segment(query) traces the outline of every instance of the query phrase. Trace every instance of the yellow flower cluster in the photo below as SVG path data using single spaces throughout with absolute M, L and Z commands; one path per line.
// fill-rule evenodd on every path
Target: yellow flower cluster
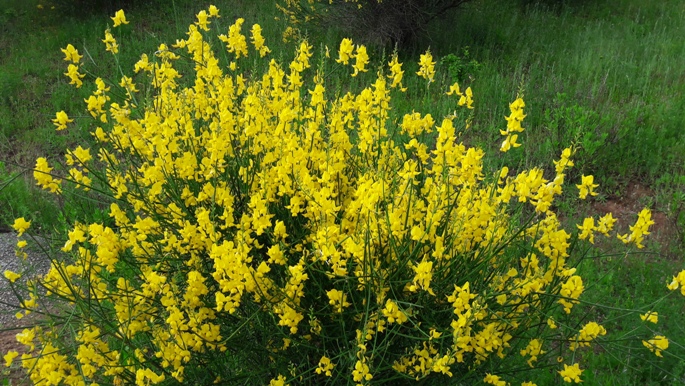
M 353 66 L 354 72 L 350 75 L 355 78 L 359 73 L 368 71 L 366 67 L 369 63 L 369 59 L 365 45 L 357 45 L 355 53 L 355 47 L 351 39 L 346 38 L 341 41 L 339 49 L 339 57 L 336 61 L 345 65 L 347 65 L 351 59 L 355 59 L 355 63 Z M 399 80 L 397 80 L 397 84 L 393 81 L 393 85 L 401 84 L 401 79 L 402 75 L 397 71 L 401 71 L 396 67 L 399 66 L 391 61 L 391 66 L 396 65 L 395 69 L 393 73 L 395 76 L 399 76 Z
M 465 106 L 470 109 L 473 109 L 473 93 L 471 87 L 469 87 L 462 93 L 458 84 L 455 82 L 451 87 L 450 85 L 450 90 L 445 94 L 459 96 L 460 98 L 458 102 L 458 106 Z
M 347 300 L 347 295 L 343 292 L 339 290 L 334 289 L 326 292 L 329 299 L 329 302 L 333 307 L 335 313 L 342 313 L 343 309 L 351 305 Z
M 317 368 L 316 371 L 317 374 L 324 374 L 328 377 L 332 377 L 332 371 L 336 365 L 331 362 L 330 358 L 323 356 L 320 360 Z
M 581 277 L 577 275 L 573 275 L 562 285 L 560 293 L 562 297 L 558 302 L 563 305 L 566 313 L 570 313 L 571 309 L 574 306 L 572 305 L 580 303 L 575 299 L 578 299 L 584 290 L 583 282 Z
M 37 182 L 37 184 L 43 188 L 48 190 L 53 193 L 60 193 L 61 189 L 60 185 L 61 183 L 61 179 L 54 179 L 52 175 L 50 174 L 53 169 L 54 168 L 50 167 L 47 161 L 43 156 L 37 159 L 33 174 L 34 178 Z
M 667 338 L 658 334 L 654 338 L 647 341 L 642 341 L 643 345 L 649 349 L 650 351 L 654 352 L 655 355 L 659 357 L 663 357 L 662 351 L 667 349 L 669 346 L 669 342 Z
M 237 60 L 242 56 L 247 56 L 248 52 L 247 42 L 245 36 L 241 32 L 242 25 L 244 22 L 244 18 L 238 18 L 234 24 L 229 27 L 228 36 L 224 35 L 219 35 L 219 39 L 225 43 L 227 49 L 229 53 L 234 53 Z
M 571 351 L 575 351 L 579 347 L 590 347 L 590 342 L 595 339 L 599 336 L 604 336 L 607 332 L 605 328 L 595 322 L 589 322 L 580 330 L 578 334 L 573 340 L 570 346 Z
M 584 370 L 580 369 L 579 364 L 577 363 L 569 367 L 567 364 L 564 364 L 564 369 L 557 372 L 562 376 L 564 381 L 568 383 L 580 383 L 583 381 L 579 378 Z
M 110 17 L 113 21 L 113 27 L 117 27 L 123 24 L 129 24 L 129 22 L 126 18 L 124 11 L 121 9 L 116 12 L 114 17 Z
M 501 135 L 506 136 L 506 138 L 501 145 L 499 149 L 503 152 L 506 152 L 512 148 L 515 148 L 521 146 L 517 141 L 519 135 L 513 133 L 525 131 L 521 124 L 521 123 L 526 116 L 523 112 L 523 108 L 525 107 L 525 103 L 521 97 L 518 97 L 515 101 L 510 104 L 510 115 L 506 117 L 507 123 L 507 130 L 500 130 Z M 557 173 L 561 173 L 558 170 Z
M 634 243 L 637 248 L 642 248 L 645 246 L 642 244 L 645 235 L 649 235 L 651 233 L 648 230 L 651 225 L 654 225 L 654 222 L 651 218 L 651 212 L 648 208 L 644 208 L 638 215 L 638 219 L 634 225 L 630 226 L 631 233 L 623 235 L 618 235 L 618 237 L 622 242 L 626 244 L 630 243 Z
M 542 343 L 540 339 L 532 339 L 528 344 L 525 349 L 521 350 L 520 353 L 523 357 L 527 355 L 531 357 L 527 361 L 530 367 L 534 367 L 533 362 L 537 361 L 538 357 L 546 352 L 542 349 Z
M 399 63 L 397 52 L 394 52 L 391 58 L 391 60 L 388 64 L 390 69 L 390 73 L 388 77 L 391 81 L 392 79 L 391 88 L 395 88 L 399 87 L 400 91 L 404 92 L 408 89 L 402 86 L 402 81 L 404 73 L 402 69 L 402 63 Z
M 65 74 L 70 80 L 70 84 L 76 85 L 74 87 L 80 88 L 83 83 L 81 79 L 85 77 L 85 75 L 78 72 L 79 68 L 78 66 L 83 56 L 78 54 L 78 50 L 72 45 L 68 43 L 67 47 L 61 50 L 65 55 L 64 60 L 71 62 L 68 66 L 67 72 Z M 63 112 L 57 113 L 57 121 L 53 121 L 58 126 L 58 130 L 65 128 L 68 120 L 67 114 Z
M 118 44 L 115 38 L 114 37 L 111 33 L 109 29 L 105 30 L 105 37 L 102 41 L 106 46 L 106 51 L 110 51 L 113 55 L 118 53 Z
M 489 384 L 496 386 L 506 386 L 507 382 L 501 379 L 500 376 L 495 375 L 491 374 L 488 373 L 483 380 L 484 383 Z
M 667 287 L 671 290 L 675 290 L 679 288 L 680 287 L 682 296 L 685 296 L 685 270 L 683 270 L 676 276 L 674 276 L 672 281 Z
M 425 53 L 420 56 L 419 66 L 420 68 L 416 74 L 427 80 L 429 84 L 434 81 L 435 71 L 435 62 L 429 49 Z
M 18 234 L 17 236 L 20 237 L 28 230 L 31 225 L 31 221 L 27 221 L 24 217 L 16 218 L 12 226 L 13 228 Z
M 647 321 L 656 324 L 658 323 L 658 312 L 652 311 L 650 311 L 645 314 L 641 314 L 640 317 L 642 321 Z

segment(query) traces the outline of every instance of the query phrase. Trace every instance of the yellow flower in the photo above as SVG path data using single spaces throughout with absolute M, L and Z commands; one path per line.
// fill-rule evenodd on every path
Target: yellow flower
M 394 52 L 391 60 L 388 64 L 390 68 L 390 75 L 387 77 L 392 80 L 391 88 L 399 87 L 400 91 L 405 92 L 406 88 L 403 87 L 402 82 L 404 72 L 402 69 L 402 64 L 398 60 L 398 56 L 396 52 Z
M 271 52 L 269 48 L 265 45 L 265 40 L 261 33 L 262 29 L 259 24 L 253 24 L 251 31 L 252 36 L 251 40 L 255 48 L 259 53 L 261 58 L 262 57 Z
M 547 319 L 547 323 L 550 328 L 550 329 L 554 329 L 558 328 L 558 327 L 555 322 L 553 318 L 551 318 L 551 317 Z
M 577 224 L 577 228 L 582 231 L 578 237 L 583 240 L 588 239 L 590 243 L 594 244 L 594 236 L 593 232 L 595 229 L 594 218 L 590 217 L 584 219 L 582 226 Z
M 209 15 L 208 14 L 205 10 L 201 10 L 196 16 L 197 18 L 197 22 L 195 22 L 195 26 L 196 25 L 201 29 L 205 31 L 209 31 L 208 25 L 211 23 L 208 20 Z
M 149 368 L 140 368 L 136 370 L 136 385 L 145 385 L 161 383 L 165 378 L 165 374 L 157 374 Z
M 471 283 L 467 282 L 461 287 L 454 285 L 454 290 L 452 294 L 448 296 L 448 302 L 452 303 L 454 310 L 454 315 L 459 315 L 466 311 L 471 309 L 470 301 L 478 295 L 470 293 L 470 284 Z
M 100 113 L 101 120 L 105 123 L 107 122 L 105 112 L 103 108 L 107 101 L 107 97 L 100 95 L 91 95 L 88 99 L 84 99 L 87 105 L 87 109 L 93 118 L 96 118 Z M 101 119 L 104 117 L 104 120 Z
M 641 314 L 640 317 L 642 321 L 648 321 L 655 324 L 658 323 L 658 313 L 654 311 L 649 311 L 645 314 Z
M 3 357 L 3 358 L 5 361 L 5 365 L 6 367 L 10 367 L 14 359 L 19 355 L 17 351 L 13 350 L 9 350 Z
M 335 61 L 347 65 L 350 59 L 354 57 L 353 53 L 354 49 L 354 46 L 351 39 L 345 38 L 340 42 L 339 54 L 339 58 Z
M 578 336 L 577 334 L 570 346 L 571 351 L 575 351 L 579 347 L 590 347 L 590 341 L 595 340 L 598 336 L 602 336 L 606 335 L 606 329 L 602 326 L 595 322 L 589 322 L 580 330 Z
M 383 315 L 387 318 L 389 324 L 395 323 L 401 324 L 408 320 L 404 312 L 400 310 L 395 302 L 389 299 L 386 302 L 385 307 L 382 311 Z
M 613 217 L 612 213 L 609 213 L 599 219 L 597 226 L 595 230 L 601 233 L 606 236 L 609 236 L 609 232 L 612 230 L 614 225 L 617 220 Z
M 368 70 L 364 67 L 369 63 L 369 59 L 366 48 L 363 44 L 357 47 L 355 58 L 356 60 L 353 66 L 354 72 L 352 75 L 354 78 L 360 72 L 365 72 Z
M 370 372 L 369 366 L 366 363 L 365 358 L 359 360 L 355 363 L 355 367 L 353 371 L 353 379 L 355 382 L 359 382 L 359 384 L 364 381 L 369 381 L 374 377 Z
M 9 283 L 14 283 L 17 279 L 21 278 L 21 274 L 19 274 L 9 270 L 5 270 L 4 273 L 5 278 L 6 278 L 11 282 Z
M 36 160 L 36 164 L 33 175 L 36 180 L 38 185 L 45 189 L 49 190 L 54 193 L 60 194 L 61 190 L 60 186 L 61 180 L 57 179 L 53 179 L 50 173 L 53 169 L 49 165 L 45 157 L 41 157 Z
M 87 239 L 83 228 L 77 225 L 74 229 L 68 232 L 68 236 L 69 240 L 67 240 L 64 246 L 61 250 L 65 252 L 70 252 L 73 246 L 86 241 Z
M 570 383 L 574 382 L 576 383 L 580 383 L 583 381 L 579 378 L 584 370 L 580 369 L 577 363 L 572 366 L 567 366 L 569 365 L 564 364 L 564 370 L 558 371 L 558 372 L 563 378 L 565 382 Z
M 484 379 L 483 380 L 484 383 L 486 383 L 497 386 L 506 386 L 507 383 L 498 376 L 487 373 Z
M 136 87 L 131 78 L 127 76 L 123 76 L 120 81 L 119 85 L 127 91 L 128 93 L 137 92 L 139 91 Z
M 219 13 L 219 9 L 215 6 L 214 5 L 210 5 L 208 9 L 209 15 L 211 17 L 215 17 L 219 18 L 220 17 Z
M 248 49 L 245 36 L 241 34 L 241 29 L 244 22 L 244 18 L 238 18 L 233 25 L 229 26 L 228 36 L 224 35 L 219 35 L 219 39 L 225 43 L 227 48 L 228 52 L 235 53 L 237 60 L 242 56 L 248 56 Z
M 114 17 L 111 17 L 114 23 L 113 27 L 117 27 L 122 24 L 127 24 L 129 23 L 126 19 L 123 9 L 120 9 L 120 10 L 116 12 Z
M 644 208 L 638 215 L 638 219 L 634 225 L 630 227 L 631 234 L 619 235 L 617 237 L 626 244 L 633 242 L 639 250 L 645 246 L 642 243 L 644 236 L 650 234 L 649 227 L 655 223 L 651 218 L 651 212 L 648 208 Z
M 290 384 L 285 383 L 286 379 L 283 375 L 277 375 L 279 376 L 276 379 L 272 379 L 269 384 L 269 386 L 286 386 Z
M 311 51 L 312 46 L 308 44 L 307 40 L 303 40 L 297 50 L 295 59 L 291 62 L 290 66 L 291 72 L 301 72 L 305 69 L 310 67 L 309 58 L 313 55 Z
M 79 67 L 73 64 L 69 64 L 67 71 L 67 72 L 63 74 L 66 75 L 69 79 L 70 77 L 70 84 L 74 84 L 76 88 L 80 88 L 81 87 L 83 83 L 81 79 L 85 77 L 85 74 L 78 73 Z
M 463 94 L 460 90 L 459 84 L 456 81 L 454 84 L 450 86 L 450 88 L 448 92 L 446 92 L 446 95 L 451 95 L 462 96 Z
M 515 148 L 521 145 L 516 142 L 518 135 L 513 132 L 523 132 L 524 128 L 520 125 L 525 117 L 523 110 L 525 103 L 521 97 L 517 97 L 515 101 L 510 104 L 510 116 L 504 118 L 507 120 L 507 130 L 500 130 L 500 134 L 507 137 L 501 146 L 499 151 L 506 152 L 511 148 Z M 470 94 L 469 89 L 467 89 L 467 94 Z
M 152 65 L 149 61 L 147 54 L 142 54 L 140 59 L 134 66 L 134 72 L 137 73 L 141 71 L 141 70 L 150 72 L 154 69 Z
M 465 91 L 463 95 L 460 96 L 460 99 L 458 103 L 459 106 L 465 106 L 469 109 L 473 109 L 473 93 L 471 87 L 468 87 Z
M 30 221 L 26 221 L 24 217 L 16 218 L 12 226 L 18 233 L 18 237 L 22 236 L 25 231 L 31 226 L 31 222 Z
M 682 270 L 677 276 L 673 276 L 672 282 L 666 287 L 670 290 L 675 290 L 679 287 L 681 288 L 681 292 L 684 297 L 685 295 L 685 270 Z
M 517 142 L 518 135 L 516 134 L 512 134 L 514 135 L 508 135 L 505 140 L 501 143 L 500 151 L 505 152 L 506 152 L 512 148 L 515 148 L 521 146 L 521 144 Z
M 112 52 L 113 54 L 117 54 L 118 52 L 118 45 L 115 39 L 108 28 L 105 32 L 105 37 L 106 38 L 101 41 L 106 44 L 106 51 Z
M 430 287 L 430 283 L 432 279 L 433 262 L 426 261 L 425 256 L 421 263 L 417 265 L 412 267 L 413 271 L 416 273 L 411 285 L 407 288 L 412 292 L 416 292 L 420 288 L 426 291 L 432 295 L 435 295 L 433 291 Z
M 661 353 L 662 351 L 667 349 L 669 345 L 668 339 L 664 336 L 658 335 L 648 341 L 642 341 L 643 345 L 648 348 L 650 351 L 654 352 L 657 357 L 663 357 Z
M 504 118 L 507 120 L 507 130 L 504 132 L 500 131 L 502 135 L 513 132 L 523 132 L 525 128 L 521 127 L 521 123 L 526 116 L 523 110 L 525 106 L 525 102 L 523 101 L 522 97 L 518 97 L 515 101 L 510 104 L 510 116 Z
M 65 111 L 64 112 L 63 110 L 56 113 L 56 118 L 52 119 L 52 121 L 57 128 L 55 129 L 58 131 L 63 130 L 67 128 L 67 123 L 69 123 L 73 122 L 73 119 L 69 119 L 69 118 Z
M 329 304 L 332 305 L 335 313 L 341 313 L 344 307 L 345 308 L 351 305 L 347 300 L 347 295 L 343 292 L 334 288 L 333 290 L 327 291 L 327 295 L 329 299 Z
M 573 155 L 573 149 L 570 147 L 563 150 L 560 160 L 556 161 L 553 161 L 557 175 L 562 174 L 565 170 L 567 168 L 573 167 L 574 165 L 573 161 L 569 158 Z
M 530 367 L 533 367 L 533 362 L 537 361 L 539 355 L 543 355 L 546 351 L 542 350 L 542 342 L 538 339 L 532 339 L 529 343 L 526 348 L 520 351 L 520 354 L 523 356 L 529 355 L 530 357 L 528 361 L 527 361 Z
M 315 370 L 317 374 L 321 374 L 324 373 L 326 377 L 330 377 L 332 376 L 332 372 L 331 371 L 335 366 L 328 357 L 324 356 L 323 355 L 319 362 L 318 366 Z
M 429 49 L 423 54 L 421 55 L 419 63 L 420 69 L 416 74 L 433 83 L 435 72 L 435 64 Z
M 569 278 L 562 286 L 560 292 L 560 296 L 565 297 L 557 301 L 564 306 L 564 309 L 567 314 L 570 313 L 571 309 L 573 305 L 578 303 L 577 298 L 578 300 L 584 289 L 584 287 L 581 276 L 575 275 Z
M 448 354 L 441 357 L 434 361 L 431 370 L 436 373 L 439 372 L 447 375 L 451 378 L 453 374 L 450 370 L 450 366 L 455 362 L 455 358 Z
M 586 176 L 584 174 L 582 177 L 582 181 L 580 185 L 576 185 L 580 191 L 578 196 L 582 199 L 586 199 L 587 195 L 595 196 L 598 194 L 593 190 L 599 186 L 598 184 L 594 184 L 594 177 L 591 175 Z
M 71 44 L 68 44 L 66 48 L 60 50 L 65 54 L 65 56 L 64 60 L 66 61 L 70 61 L 75 64 L 79 64 L 81 57 L 83 56 L 78 54 L 78 50 Z
M 280 220 L 278 220 L 275 225 L 274 228 L 274 235 L 280 239 L 284 239 L 288 236 L 284 222 Z

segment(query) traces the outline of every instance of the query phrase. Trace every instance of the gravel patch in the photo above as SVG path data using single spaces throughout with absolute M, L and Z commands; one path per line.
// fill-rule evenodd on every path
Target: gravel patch
M 4 272 L 7 270 L 23 274 L 23 277 L 15 285 L 27 277 L 32 277 L 36 275 L 43 275 L 49 270 L 50 264 L 50 260 L 43 254 L 30 247 L 33 240 L 29 240 L 29 246 L 25 248 L 28 255 L 26 260 L 17 257 L 15 253 L 17 238 L 15 233 L 0 233 L 0 331 L 23 324 L 14 317 L 18 309 L 18 302 L 14 293 L 10 287 L 10 283 L 4 276 Z
M 33 241 L 30 237 L 26 237 L 30 244 L 24 249 L 28 256 L 25 260 L 16 256 L 15 252 L 17 240 L 16 232 L 0 232 L 0 358 L 10 350 L 16 350 L 24 353 L 24 346 L 17 342 L 15 336 L 23 327 L 32 325 L 36 320 L 36 313 L 32 314 L 20 320 L 16 319 L 15 314 L 19 311 L 17 298 L 11 287 L 9 282 L 4 276 L 4 271 L 8 270 L 22 274 L 22 278 L 15 282 L 15 287 L 21 287 L 21 282 L 25 283 L 26 278 L 46 274 L 50 267 L 50 261 L 47 256 L 31 247 Z M 0 367 L 0 385 L 4 384 L 21 386 L 34 384 L 28 378 L 26 374 L 16 359 L 11 368 L 5 368 L 4 360 Z M 40 242 L 46 242 L 41 238 L 36 238 Z

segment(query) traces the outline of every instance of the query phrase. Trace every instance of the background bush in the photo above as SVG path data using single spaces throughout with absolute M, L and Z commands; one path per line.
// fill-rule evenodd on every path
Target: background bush
M 304 32 L 314 27 L 317 31 L 324 31 L 332 28 L 340 31 L 345 36 L 352 37 L 368 44 L 386 46 L 392 46 L 396 45 L 404 47 L 421 36 L 425 36 L 426 26 L 431 22 L 470 0 L 432 0 L 426 1 L 418 0 L 360 0 L 312 1 L 286 0 L 280 7 L 293 27 L 300 29 Z
M 431 89 L 436 69 L 429 50 L 421 56 L 419 89 L 402 91 L 402 65 L 394 54 L 389 69 L 369 72 L 367 50 L 348 41 L 341 45 L 338 60 L 314 56 L 312 46 L 302 40 L 287 68 L 270 59 L 258 25 L 252 25 L 250 38 L 242 34 L 243 18 L 216 38 L 209 32 L 219 12 L 212 7 L 199 13 L 184 39 L 141 56 L 132 74 L 107 79 L 83 77 L 92 86 L 88 106 L 95 145 L 68 149 L 63 158 L 39 158 L 33 174 L 40 186 L 57 193 L 77 193 L 102 203 L 109 214 L 93 221 L 71 223 L 60 253 L 51 253 L 52 267 L 44 277 L 27 283 L 34 296 L 22 300 L 24 312 L 45 311 L 41 305 L 50 298 L 49 322 L 23 330 L 16 338 L 26 347 L 21 361 L 33 382 L 76 384 L 84 382 L 146 384 L 187 382 L 322 383 L 412 382 L 430 377 L 455 382 L 479 380 L 496 384 L 503 378 L 524 382 L 519 369 L 539 366 L 541 383 L 550 375 L 580 381 L 579 354 L 596 341 L 612 345 L 605 328 L 576 312 L 586 287 L 576 269 L 587 255 L 595 233 L 609 235 L 613 226 L 612 216 L 586 219 L 578 229 L 564 230 L 554 211 L 555 196 L 562 194 L 566 173 L 573 165 L 571 148 L 562 151 L 549 177 L 539 168 L 516 171 L 483 168 L 484 151 L 459 143 L 457 134 L 472 123 L 473 90 L 453 84 L 448 91 Z M 447 92 L 455 112 L 437 121 L 431 115 L 406 111 L 401 120 L 390 121 L 394 99 L 415 91 L 427 98 Z M 620 338 L 644 343 L 645 355 L 662 355 L 669 342 L 646 326 Z M 525 101 L 516 98 L 501 132 L 513 149 L 523 128 Z M 336 70 L 362 80 L 343 91 L 331 91 L 324 75 Z M 652 223 L 646 208 L 623 240 L 639 245 Z M 67 47 L 64 52 L 76 71 L 89 71 L 76 51 Z M 58 129 L 72 129 L 73 123 L 60 111 L 53 120 Z M 228 70 L 222 67 L 213 46 L 226 44 Z M 106 35 L 106 50 L 119 57 L 115 36 Z M 579 190 L 591 195 L 596 186 L 584 175 Z M 19 218 L 13 226 L 21 235 L 31 224 Z M 671 286 L 685 285 L 685 272 Z M 69 76 L 76 85 L 81 77 L 72 71 Z M 5 272 L 5 277 L 14 283 L 17 274 Z M 48 290 L 42 301 L 37 288 Z M 5 356 L 11 364 L 16 351 Z

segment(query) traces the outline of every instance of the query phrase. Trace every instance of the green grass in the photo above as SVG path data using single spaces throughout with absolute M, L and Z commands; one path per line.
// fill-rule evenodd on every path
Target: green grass
M 685 92 L 682 66 L 685 50 L 679 39 L 685 31 L 685 8 L 681 0 L 656 2 L 618 1 L 589 2 L 557 8 L 529 7 L 522 10 L 513 2 L 474 2 L 443 25 L 438 25 L 428 41 L 439 55 L 457 52 L 470 45 L 469 56 L 483 65 L 472 83 L 480 104 L 489 108 L 477 110 L 476 121 L 485 132 L 480 134 L 496 138 L 506 106 L 520 83 L 526 92 L 528 130 L 524 139 L 526 163 L 535 165 L 549 161 L 572 140 L 580 145 L 578 157 L 584 172 L 594 173 L 612 189 L 634 179 L 652 181 L 667 170 L 683 175 L 685 143 L 681 128 L 685 118 Z M 610 146 L 612 151 L 596 151 L 604 146 Z
M 399 54 L 407 74 L 416 71 L 418 56 L 430 45 L 441 75 L 428 91 L 409 92 L 397 105 L 396 118 L 412 110 L 431 114 L 438 122 L 456 107 L 434 95 L 456 80 L 473 88 L 476 101 L 473 128 L 463 134 L 464 142 L 483 147 L 494 162 L 551 168 L 563 148 L 573 143 L 577 147 L 576 168 L 566 177 L 571 181 L 579 180 L 581 174 L 595 174 L 603 199 L 619 199 L 628 184 L 637 181 L 651 188 L 655 195 L 648 198 L 652 209 L 666 213 L 674 230 L 667 249 L 681 260 L 667 259 L 655 253 L 586 260 L 578 267 L 586 282 L 595 287 L 583 300 L 623 309 L 654 302 L 664 294 L 671 275 L 681 269 L 685 232 L 685 107 L 685 44 L 685 0 L 637 1 L 566 2 L 563 6 L 528 5 L 502 0 L 470 2 L 465 8 L 430 26 L 428 37 Z M 26 216 L 49 232 L 63 219 L 105 216 L 85 199 L 80 207 L 54 202 L 33 186 L 30 170 L 37 156 L 61 157 L 64 149 L 89 140 L 89 130 L 95 128 L 81 101 L 92 91 L 88 86 L 76 91 L 62 74 L 66 67 L 60 48 L 72 43 L 84 54 L 87 68 L 97 74 L 114 74 L 116 69 L 100 41 L 110 15 L 96 10 L 73 16 L 59 9 L 37 9 L 38 1 L 0 0 L 0 214 L 0 228 L 8 228 L 15 217 Z M 684 356 L 685 332 L 679 322 L 685 312 L 682 300 L 670 299 L 654 308 L 663 316 L 657 328 L 674 342 L 660 362 L 638 343 L 604 342 L 608 346 L 622 346 L 615 356 L 601 350 L 582 354 L 586 364 L 585 384 L 683 384 L 685 367 L 674 355 Z M 129 72 L 142 52 L 152 53 L 161 42 L 170 44 L 184 35 L 196 12 L 212 2 L 183 0 L 142 2 L 126 11 L 131 24 L 114 32 L 121 46 L 119 65 Z M 259 22 L 275 58 L 287 58 L 295 49 L 294 43 L 283 43 L 279 37 L 284 23 L 273 18 L 279 14 L 270 1 L 215 1 L 223 16 L 215 24 L 224 33 L 237 16 L 246 18 L 245 27 Z M 520 88 L 525 93 L 526 115 L 520 149 L 499 156 L 498 147 L 510 103 Z M 600 314 L 608 330 L 625 333 L 646 328 L 637 315 L 615 310 Z M 65 132 L 56 133 L 50 120 L 58 110 L 65 110 L 77 121 Z M 316 51 L 327 45 L 334 56 L 339 34 L 331 30 L 324 36 L 308 36 Z M 570 221 L 583 221 L 578 214 L 589 210 L 562 199 L 559 209 Z M 332 70 L 327 79 L 333 92 L 345 92 L 348 80 Z M 388 49 L 384 58 L 379 51 L 369 51 L 375 68 L 387 61 Z M 375 78 L 374 70 L 357 78 L 359 83 Z M 423 86 L 416 81 L 407 85 L 421 91 Z M 567 195 L 577 193 L 569 182 Z

